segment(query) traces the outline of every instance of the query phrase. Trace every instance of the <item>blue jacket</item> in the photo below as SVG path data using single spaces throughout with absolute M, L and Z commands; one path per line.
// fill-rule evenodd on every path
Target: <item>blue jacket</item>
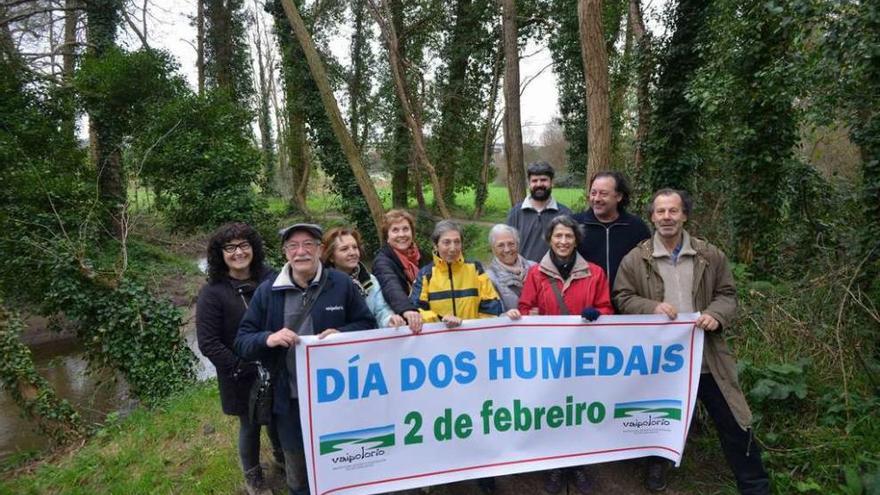
M 285 291 L 293 288 L 289 273 L 289 268 L 286 264 L 275 281 L 266 281 L 258 287 L 239 327 L 234 346 L 235 352 L 245 360 L 259 360 L 271 368 L 280 368 L 273 376 L 274 388 L 273 413 L 287 416 L 291 400 L 288 393 L 290 380 L 285 362 L 287 351 L 295 352 L 294 348 L 269 348 L 266 344 L 268 336 L 284 327 L 284 307 Z M 314 334 L 318 334 L 327 328 L 334 328 L 342 332 L 377 328 L 376 323 L 364 299 L 348 276 L 335 270 L 323 268 L 322 275 L 328 278 L 310 312 Z

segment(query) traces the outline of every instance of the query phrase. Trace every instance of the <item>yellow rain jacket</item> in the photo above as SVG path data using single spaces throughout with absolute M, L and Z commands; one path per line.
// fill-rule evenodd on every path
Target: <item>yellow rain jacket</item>
M 463 319 L 471 319 L 486 318 L 501 315 L 502 305 L 498 295 L 491 281 L 478 261 L 465 261 L 462 255 L 450 265 L 434 253 L 433 262 L 423 267 L 416 278 L 411 295 L 426 322 L 437 322 L 447 315 L 453 315 Z

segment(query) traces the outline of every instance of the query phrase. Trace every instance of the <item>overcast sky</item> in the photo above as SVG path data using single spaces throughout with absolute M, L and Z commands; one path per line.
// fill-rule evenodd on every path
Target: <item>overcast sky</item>
M 549 124 L 558 114 L 558 93 L 556 87 L 556 76 L 550 68 L 546 68 L 550 62 L 550 54 L 547 48 L 530 43 L 524 52 L 520 67 L 521 82 L 524 82 L 541 72 L 526 88 L 521 97 L 521 114 L 524 141 L 535 143 L 539 141 L 545 125 Z M 195 2 L 191 0 L 153 0 L 154 7 L 149 10 L 153 19 L 148 24 L 148 39 L 153 47 L 168 49 L 177 59 L 183 72 L 192 86 L 196 87 L 196 71 L 195 67 L 196 55 L 194 46 L 196 34 L 194 27 L 190 26 L 189 18 L 195 14 Z M 343 29 L 338 37 L 331 42 L 331 49 L 341 62 L 347 63 L 349 42 L 347 29 Z M 129 48 L 137 49 L 141 44 L 136 38 L 128 37 Z M 253 3 L 248 6 L 253 9 Z

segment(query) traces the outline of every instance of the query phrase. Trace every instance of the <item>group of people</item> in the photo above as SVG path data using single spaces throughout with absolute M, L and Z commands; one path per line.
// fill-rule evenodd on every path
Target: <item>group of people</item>
M 214 233 L 208 245 L 208 282 L 200 293 L 196 312 L 199 349 L 216 365 L 223 413 L 239 416 L 239 453 L 248 493 L 269 493 L 259 460 L 260 428 L 248 417 L 247 398 L 259 362 L 273 371 L 273 420 L 267 429 L 273 446 L 272 466 L 283 473 L 290 494 L 308 494 L 293 349 L 301 335 L 317 335 L 320 339 L 337 332 L 404 326 L 419 334 L 424 323 L 441 322 L 448 328 L 458 327 L 464 320 L 502 316 L 515 320 L 525 315 L 579 315 L 589 322 L 609 314 L 664 314 L 673 319 L 680 313 L 701 312 L 696 325 L 706 331 L 702 371 L 698 395 L 716 425 L 723 450 L 742 494 L 769 494 L 769 481 L 750 428 L 751 414 L 737 380 L 735 361 L 723 338 L 736 310 L 736 293 L 725 255 L 716 247 L 684 230 L 692 205 L 686 192 L 662 188 L 651 199 L 649 213 L 654 235 L 638 216 L 626 211 L 630 193 L 625 177 L 618 172 L 601 172 L 591 179 L 588 211 L 575 215 L 552 197 L 554 171 L 548 163 L 532 163 L 528 168 L 529 196 L 510 210 L 506 223 L 495 225 L 488 234 L 493 257 L 488 266 L 464 258 L 462 229 L 455 221 L 438 221 L 431 234 L 432 253 L 421 252 L 415 240 L 415 218 L 403 209 L 386 212 L 382 226 L 383 244 L 373 259 L 371 273 L 366 266 L 360 233 L 355 229 L 340 226 L 325 232 L 317 224 L 297 223 L 280 232 L 285 264 L 278 274 L 266 267 L 262 240 L 252 227 L 239 223 L 227 224 Z M 648 460 L 646 487 L 653 491 L 665 490 L 668 462 L 659 457 Z M 560 493 L 567 482 L 564 470 L 546 471 L 544 489 L 550 495 Z M 593 478 L 586 467 L 570 469 L 578 492 L 593 493 Z M 478 480 L 485 494 L 495 490 L 494 478 Z

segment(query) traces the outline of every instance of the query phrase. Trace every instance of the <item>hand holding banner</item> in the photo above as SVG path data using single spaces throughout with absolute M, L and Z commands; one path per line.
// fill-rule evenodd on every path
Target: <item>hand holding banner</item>
M 605 316 L 589 324 L 574 316 L 526 317 L 515 322 L 505 318 L 466 321 L 461 327 L 449 331 L 442 325 L 428 325 L 419 336 L 402 329 L 386 329 L 334 335 L 322 340 L 304 336 L 296 351 L 301 416 L 311 494 L 370 494 L 482 477 L 656 455 L 679 463 L 695 402 L 701 364 L 703 333 L 693 325 L 698 314 L 685 314 L 672 321 L 662 316 Z

